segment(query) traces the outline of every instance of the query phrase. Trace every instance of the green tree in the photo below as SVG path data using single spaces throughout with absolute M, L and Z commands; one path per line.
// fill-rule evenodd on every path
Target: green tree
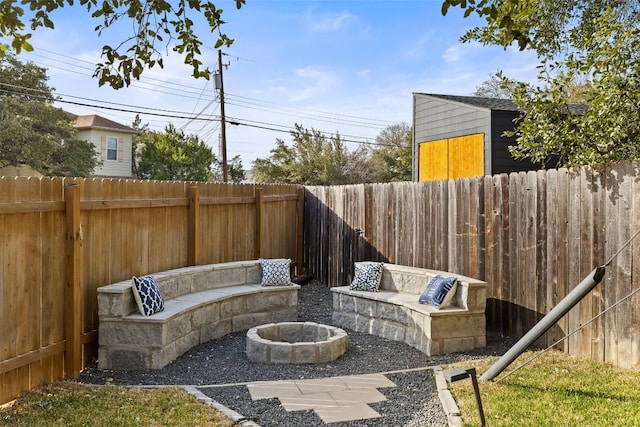
M 99 164 L 96 150 L 93 144 L 87 141 L 79 140 L 70 120 L 64 111 L 51 105 L 54 100 L 53 91 L 47 84 L 46 70 L 31 63 L 22 63 L 9 53 L 0 58 L 0 164 L 11 165 L 27 164 L 46 175 L 53 176 L 78 176 L 82 177 L 90 175 Z
M 271 150 L 271 155 L 267 158 L 258 158 L 253 163 L 253 175 L 257 183 L 285 183 L 309 185 L 336 185 L 366 182 L 371 169 L 367 166 L 369 161 L 366 148 L 362 147 L 353 151 L 349 151 L 341 137 L 337 134 L 328 137 L 318 130 L 304 128 L 296 123 L 295 130 L 291 132 L 293 143 L 291 147 L 287 146 L 283 140 L 277 139 L 275 148 Z
M 507 83 L 517 85 L 512 98 L 523 113 L 516 130 L 517 145 L 511 148 L 514 157 L 526 157 L 535 162 L 545 162 L 552 155 L 560 156 L 560 165 L 574 166 L 626 159 L 634 159 L 640 157 L 640 117 L 636 100 L 640 97 L 640 29 L 640 3 L 634 0 L 534 1 L 525 0 L 480 1 L 444 0 L 443 13 L 451 6 L 462 6 L 467 16 L 474 12 L 486 19 L 486 25 L 472 29 L 461 38 L 466 41 L 474 40 L 487 44 L 497 44 L 506 47 L 515 42 L 523 49 L 533 49 L 540 60 L 538 83 L 535 87 L 526 88 L 524 84 L 507 79 Z
M 479 84 L 473 94 L 473 96 L 493 98 L 504 99 L 510 99 L 513 97 L 513 93 L 516 83 L 509 85 L 509 81 L 504 79 L 501 72 L 497 72 L 491 75 L 490 77 Z
M 29 41 L 33 32 L 41 28 L 54 29 L 53 15 L 60 9 L 77 5 L 85 9 L 89 17 L 97 21 L 95 29 L 98 36 L 110 30 L 123 39 L 113 47 L 106 44 L 102 50 L 103 62 L 97 64 L 94 75 L 102 86 L 106 83 L 117 89 L 130 84 L 132 77 L 138 79 L 145 68 L 162 67 L 164 55 L 169 48 L 184 56 L 184 63 L 192 67 L 194 77 L 210 78 L 211 70 L 203 66 L 201 59 L 202 37 L 196 31 L 197 23 L 194 19 L 204 19 L 212 32 L 217 32 L 216 48 L 231 45 L 234 41 L 221 31 L 223 11 L 207 0 L 102 0 L 23 0 L 24 1 L 0 1 L 0 34 L 8 39 L 0 43 L 0 56 L 10 47 L 16 52 L 34 50 Z M 246 0 L 234 0 L 238 10 Z M 25 17 L 25 5 L 29 10 Z
M 212 167 L 215 157 L 211 149 L 195 135 L 185 135 L 183 131 L 177 129 L 171 124 L 165 127 L 164 133 L 145 131 L 136 138 L 137 152 L 136 151 L 137 177 L 145 179 L 191 181 L 209 181 L 212 177 Z
M 535 161 L 542 161 L 552 155 L 559 155 L 562 166 L 577 166 L 626 159 L 640 158 L 640 106 L 637 101 L 640 96 L 640 29 L 628 30 L 613 20 L 610 11 L 595 19 L 598 30 L 588 37 L 589 49 L 586 53 L 573 53 L 568 56 L 565 69 L 554 75 L 541 76 L 546 84 L 529 94 L 518 90 L 514 99 L 524 113 L 518 124 L 518 145 L 512 148 L 512 154 L 516 157 L 527 157 Z M 590 77 L 590 83 L 583 86 L 581 95 L 586 101 L 586 110 L 570 103 L 572 92 L 567 90 L 577 75 L 582 76 L 586 71 Z
M 232 183 L 240 183 L 246 179 L 246 172 L 243 167 L 241 158 L 238 154 L 228 161 L 228 181 Z M 215 155 L 212 167 L 214 181 L 223 182 L 223 174 L 222 161 L 217 158 Z
M 382 130 L 376 138 L 376 146 L 371 152 L 371 159 L 373 172 L 372 181 L 379 182 L 408 181 L 412 180 L 412 128 L 406 123 L 399 123 L 401 124 L 392 125 Z

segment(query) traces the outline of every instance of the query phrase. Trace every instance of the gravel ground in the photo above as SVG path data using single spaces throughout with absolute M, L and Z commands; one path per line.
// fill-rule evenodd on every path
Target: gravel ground
M 204 386 L 200 390 L 207 395 L 264 427 L 275 426 L 320 426 L 325 424 L 311 411 L 285 412 L 276 398 L 252 401 L 246 387 L 232 384 L 256 381 L 316 378 L 396 371 L 407 369 L 440 365 L 461 361 L 469 361 L 489 355 L 503 355 L 515 341 L 492 333 L 487 335 L 487 348 L 465 352 L 429 357 L 406 344 L 346 329 L 349 336 L 349 350 L 334 362 L 316 365 L 272 365 L 250 362 L 245 355 L 246 332 L 235 333 L 197 346 L 161 370 L 120 371 L 114 370 L 98 370 L 95 364 L 81 372 L 80 382 L 96 384 L 148 385 L 167 385 L 171 384 Z M 387 401 L 369 405 L 383 416 L 379 419 L 331 424 L 338 427 L 347 426 L 447 426 L 446 419 L 437 396 L 431 370 L 388 374 L 388 378 L 398 387 L 378 389 L 387 397 Z M 331 324 L 332 295 L 327 287 L 315 281 L 302 287 L 299 293 L 298 320 Z M 206 387 L 206 385 L 230 384 L 224 387 Z

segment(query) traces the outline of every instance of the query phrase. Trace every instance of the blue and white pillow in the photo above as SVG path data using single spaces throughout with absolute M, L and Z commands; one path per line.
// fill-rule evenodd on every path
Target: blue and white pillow
M 382 277 L 383 266 L 383 262 L 356 262 L 354 265 L 354 277 L 349 287 L 350 290 L 376 292 L 378 292 L 378 288 Z
M 145 316 L 151 316 L 151 315 L 164 310 L 164 301 L 156 282 L 153 276 L 137 277 L 132 277 L 133 285 L 132 287 L 134 298 L 141 314 Z
M 287 286 L 291 285 L 290 269 L 291 259 L 259 259 L 262 269 L 262 286 Z
M 448 306 L 456 292 L 457 282 L 455 277 L 443 277 L 437 274 L 430 282 L 425 290 L 419 298 L 419 302 L 423 304 L 430 304 L 437 308 L 442 308 Z

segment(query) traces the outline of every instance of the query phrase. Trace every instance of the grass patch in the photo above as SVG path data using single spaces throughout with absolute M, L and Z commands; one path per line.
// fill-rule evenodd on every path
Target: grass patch
M 111 386 L 95 387 L 69 382 L 57 382 L 23 393 L 15 403 L 0 410 L 0 426 L 134 426 L 189 426 L 228 427 L 233 425 L 232 420 L 204 404 L 178 387 L 146 389 Z
M 615 425 L 640 426 L 640 373 L 632 370 L 624 370 L 599 362 L 573 358 L 552 350 L 544 354 L 530 364 L 500 382 L 480 381 L 479 385 L 487 426 L 610 426 Z M 464 426 L 479 426 L 479 421 L 473 389 L 470 379 L 450 384 L 451 391 L 461 410 Z M 491 367 L 498 358 L 489 358 L 464 364 L 458 363 L 444 368 L 476 366 L 479 376 Z M 524 354 L 503 372 L 502 376 L 535 354 L 530 352 Z

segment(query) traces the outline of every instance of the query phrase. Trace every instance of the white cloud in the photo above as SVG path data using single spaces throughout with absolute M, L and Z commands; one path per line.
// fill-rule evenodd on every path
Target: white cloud
M 307 28 L 312 32 L 321 32 L 323 33 L 334 32 L 342 29 L 357 21 L 357 17 L 345 10 L 338 13 L 316 13 L 311 9 L 307 9 L 304 18 Z
M 299 78 L 304 87 L 300 89 L 292 91 L 290 95 L 290 101 L 295 102 L 306 100 L 327 92 L 339 85 L 339 80 L 328 72 L 312 67 L 306 67 L 294 70 L 294 74 Z
M 430 52 L 432 46 L 430 46 L 433 41 L 434 31 L 429 31 L 416 40 L 412 39 L 410 44 L 404 48 L 403 53 L 405 57 L 412 58 L 422 58 Z
M 462 44 L 457 44 L 450 47 L 445 50 L 441 57 L 447 63 L 451 63 L 460 61 L 463 57 L 465 48 Z
M 356 75 L 361 78 L 369 78 L 372 72 L 372 70 L 370 69 L 366 69 L 358 71 L 357 71 Z

